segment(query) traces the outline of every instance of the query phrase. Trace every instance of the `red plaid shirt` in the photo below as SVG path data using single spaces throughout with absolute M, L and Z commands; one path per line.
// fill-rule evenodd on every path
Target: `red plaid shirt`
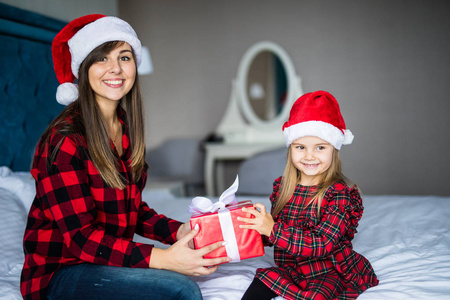
M 123 110 L 119 108 L 118 111 L 124 135 L 122 136 L 123 154 L 119 159 L 118 153 L 119 172 L 130 182 L 124 190 L 108 187 L 99 174 L 89 157 L 84 138 L 77 138 L 72 135 L 65 136 L 55 129 L 43 153 L 36 151 L 31 172 L 36 181 L 36 196 L 29 213 L 24 238 L 25 261 L 21 278 L 21 293 L 25 299 L 45 299 L 48 285 L 53 274 L 63 266 L 83 263 L 127 267 L 148 268 L 153 245 L 132 242 L 134 233 L 169 244 L 176 242 L 176 234 L 181 223 L 158 214 L 140 199 L 147 177 L 147 166 L 138 182 L 133 182 L 129 161 L 131 154 L 128 133 Z M 61 140 L 62 143 L 50 171 L 47 170 L 47 158 L 50 152 Z
M 307 206 L 316 188 L 298 185 L 293 196 L 280 213 L 276 216 L 274 228 L 268 240 L 270 244 L 274 245 L 274 260 L 278 267 L 257 270 L 256 278 L 261 280 L 277 294 L 287 299 L 354 299 L 361 293 L 368 288 L 378 284 L 377 278 L 368 260 L 353 250 L 351 242 L 363 212 L 362 200 L 357 189 L 347 187 L 344 183 L 337 183 L 327 191 L 321 206 L 321 217 L 317 217 L 317 205 L 311 205 Z M 274 182 L 274 191 L 270 198 L 273 209 L 278 197 L 281 177 Z

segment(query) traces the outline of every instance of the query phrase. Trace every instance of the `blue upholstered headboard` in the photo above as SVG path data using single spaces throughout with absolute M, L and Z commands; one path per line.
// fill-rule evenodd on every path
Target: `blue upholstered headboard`
M 53 68 L 51 52 L 51 43 L 54 37 L 66 23 L 34 13 L 0 3 L 0 166 L 7 166 L 16 171 L 29 171 L 34 149 L 40 136 L 48 125 L 64 107 L 56 102 L 55 95 L 58 84 Z

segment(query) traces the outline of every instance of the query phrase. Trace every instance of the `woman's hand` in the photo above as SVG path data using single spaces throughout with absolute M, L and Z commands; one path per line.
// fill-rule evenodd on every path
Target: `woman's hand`
M 241 228 L 253 229 L 257 231 L 262 235 L 269 237 L 272 231 L 274 225 L 274 221 L 270 213 L 266 212 L 266 209 L 264 205 L 257 202 L 253 207 L 257 209 L 247 208 L 246 207 L 242 208 L 243 211 L 251 214 L 256 218 L 246 218 L 238 217 L 238 220 L 248 223 L 244 225 L 240 225 L 240 229 Z
M 176 235 L 176 240 L 178 241 L 189 233 L 191 232 L 191 227 L 190 222 L 185 222 L 187 223 L 182 224 L 179 228 Z M 191 239 L 188 244 L 191 249 L 195 249 L 193 239 Z
M 211 259 L 204 259 L 203 256 L 225 245 L 224 242 L 218 242 L 196 250 L 190 248 L 189 245 L 199 230 L 197 225 L 193 230 L 183 236 L 175 243 L 167 249 L 153 248 L 151 257 L 149 267 L 154 268 L 171 270 L 182 274 L 194 276 L 208 275 L 216 271 L 218 267 L 217 265 L 232 260 L 228 257 L 223 257 Z M 180 228 L 178 233 L 177 231 L 177 239 L 179 233 L 185 230 Z

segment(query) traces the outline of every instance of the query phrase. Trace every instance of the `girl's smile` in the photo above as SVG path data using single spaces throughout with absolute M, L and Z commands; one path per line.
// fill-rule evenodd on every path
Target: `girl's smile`
M 303 164 L 305 168 L 312 169 L 313 169 L 319 166 L 319 163 L 311 164 L 305 163 L 301 163 Z
M 327 142 L 317 137 L 311 136 L 303 137 L 296 140 L 291 144 L 291 159 L 294 165 L 301 174 L 300 184 L 308 186 L 319 184 L 323 173 L 327 171 L 331 165 L 333 157 L 333 146 Z

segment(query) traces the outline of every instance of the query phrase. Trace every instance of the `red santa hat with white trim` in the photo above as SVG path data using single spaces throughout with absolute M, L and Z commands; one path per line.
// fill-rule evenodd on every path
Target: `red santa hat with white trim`
M 141 43 L 132 27 L 126 22 L 116 17 L 101 15 L 103 14 L 91 14 L 75 19 L 65 26 L 55 37 L 52 44 L 52 53 L 55 72 L 58 80 L 60 84 L 57 90 L 56 99 L 60 104 L 67 105 L 74 101 L 78 98 L 78 87 L 74 82 L 78 75 L 80 65 L 92 50 L 106 42 L 115 41 L 125 41 L 131 46 L 135 54 L 137 66 L 140 65 L 142 57 L 142 48 Z
M 326 141 L 339 150 L 343 144 L 351 144 L 354 137 L 350 130 L 347 129 L 343 118 L 341 114 L 339 105 L 335 98 L 329 93 L 325 91 L 315 91 L 317 92 L 307 93 L 296 100 L 291 109 L 289 119 L 282 127 L 287 147 L 294 141 L 299 138 L 307 136 L 314 136 Z

